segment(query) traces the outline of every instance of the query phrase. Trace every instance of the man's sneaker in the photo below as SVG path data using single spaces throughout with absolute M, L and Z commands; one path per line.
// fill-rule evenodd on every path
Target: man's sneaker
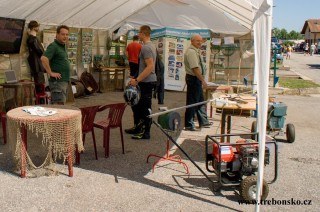
M 199 131 L 193 127 L 185 127 L 184 130 L 187 131 Z
M 200 128 L 202 127 L 205 128 L 210 128 L 213 124 L 213 122 L 208 122 L 208 123 L 201 125 Z
M 132 136 L 132 139 L 150 139 L 150 133 L 138 133 L 140 134 L 136 134 Z
M 123 130 L 126 132 L 124 133 L 131 134 L 135 134 L 139 133 L 139 129 L 135 126 L 134 127 L 127 129 Z

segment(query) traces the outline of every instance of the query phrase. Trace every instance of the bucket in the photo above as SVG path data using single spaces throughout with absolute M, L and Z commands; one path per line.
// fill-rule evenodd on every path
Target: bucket
M 74 93 L 74 97 L 76 98 L 84 95 L 85 91 L 85 88 L 83 84 L 79 81 L 75 82 L 73 82 L 74 85 L 76 89 L 76 93 Z

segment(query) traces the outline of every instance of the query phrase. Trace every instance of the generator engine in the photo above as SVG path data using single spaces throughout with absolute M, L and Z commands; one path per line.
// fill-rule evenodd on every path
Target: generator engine
M 216 142 L 213 146 L 212 159 L 212 165 L 215 170 L 219 170 L 223 176 L 226 172 L 229 177 L 237 177 L 241 179 L 243 175 L 244 176 L 250 176 L 257 172 L 259 163 L 258 158 L 258 144 L 250 144 L 255 141 L 249 139 L 239 140 L 235 143 L 239 144 L 234 147 L 230 146 L 220 146 L 220 153 L 219 148 Z M 270 152 L 269 148 L 267 146 L 265 149 L 265 165 L 269 164 Z

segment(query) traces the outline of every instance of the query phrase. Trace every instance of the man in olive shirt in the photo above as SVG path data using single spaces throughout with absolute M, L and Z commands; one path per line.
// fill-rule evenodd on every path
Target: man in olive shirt
M 194 34 L 191 38 L 191 45 L 187 50 L 184 55 L 184 60 L 186 71 L 187 96 L 186 101 L 187 105 L 198 103 L 204 101 L 203 90 L 207 88 L 207 84 L 204 78 L 205 73 L 199 52 L 199 50 L 202 44 L 202 37 L 198 34 Z M 196 113 L 200 128 L 203 127 L 209 127 L 213 123 L 209 123 L 206 112 L 206 105 L 205 104 L 201 105 L 187 108 L 185 114 L 185 130 L 195 131 L 194 120 L 194 116 Z
M 66 101 L 67 89 L 70 76 L 70 66 L 67 53 L 66 47 L 66 43 L 68 40 L 68 35 L 69 29 L 66 25 L 62 25 L 57 28 L 56 35 L 56 39 L 48 47 L 41 58 L 42 64 L 50 78 L 49 79 L 49 86 L 51 93 L 51 102 L 54 104 L 64 104 Z

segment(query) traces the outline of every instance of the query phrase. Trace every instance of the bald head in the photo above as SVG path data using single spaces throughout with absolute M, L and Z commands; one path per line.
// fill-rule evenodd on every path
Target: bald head
M 201 47 L 202 43 L 202 37 L 198 34 L 194 34 L 193 36 L 192 34 L 191 40 L 191 44 L 195 47 L 199 49 Z

